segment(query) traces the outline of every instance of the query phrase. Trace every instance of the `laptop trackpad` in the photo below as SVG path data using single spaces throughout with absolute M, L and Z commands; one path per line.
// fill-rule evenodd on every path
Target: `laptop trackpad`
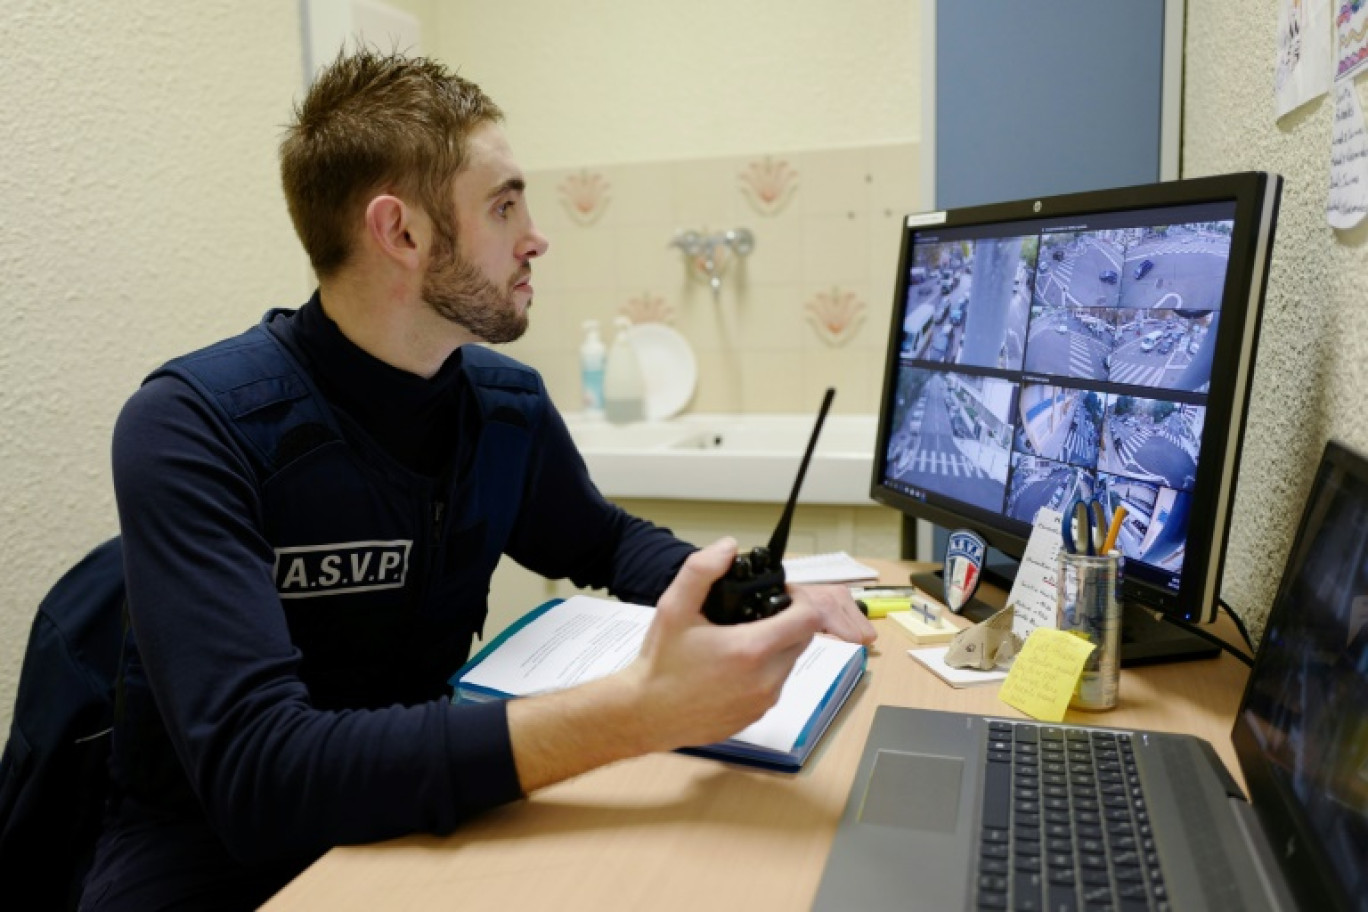
M 956 828 L 964 762 L 961 758 L 910 753 L 890 750 L 878 750 L 872 772 L 861 807 L 859 818 L 862 823 L 897 826 L 932 832 L 953 833 Z

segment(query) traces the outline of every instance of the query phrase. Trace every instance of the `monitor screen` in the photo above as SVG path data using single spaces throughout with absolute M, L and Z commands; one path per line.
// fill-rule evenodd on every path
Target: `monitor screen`
M 1125 558 L 1126 599 L 1191 620 L 1210 620 L 1214 614 L 1281 180 L 1274 174 L 1248 173 L 910 215 L 905 222 L 882 396 L 872 498 L 943 527 L 972 528 L 1009 556 L 1020 557 L 1039 508 L 1062 509 L 1075 494 L 1097 496 L 1109 510 L 1126 506 L 1118 541 Z
M 1232 735 L 1252 801 L 1298 890 L 1306 908 L 1368 908 L 1368 871 L 1363 863 L 1368 837 L 1368 688 L 1368 460 L 1333 441 L 1327 445 L 1307 501 Z

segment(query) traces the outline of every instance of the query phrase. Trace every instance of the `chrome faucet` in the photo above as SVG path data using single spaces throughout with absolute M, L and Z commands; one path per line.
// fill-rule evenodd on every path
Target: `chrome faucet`
M 721 279 L 726 264 L 719 264 L 716 252 L 719 248 L 726 248 L 739 257 L 746 257 L 754 248 L 754 237 L 745 227 L 711 234 L 690 230 L 679 230 L 668 246 L 678 247 L 692 262 L 699 264 L 707 276 L 715 301 L 720 299 Z

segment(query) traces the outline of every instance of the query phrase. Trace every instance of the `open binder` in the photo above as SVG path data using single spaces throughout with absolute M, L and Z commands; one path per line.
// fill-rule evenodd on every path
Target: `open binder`
M 652 607 L 575 595 L 572 599 L 548 601 L 519 619 L 464 665 L 449 681 L 456 702 L 478 702 L 519 697 L 567 688 L 617 671 L 635 659 L 656 610 Z M 799 771 L 863 675 L 867 654 L 864 647 L 819 635 L 798 659 L 775 706 L 755 723 L 723 742 L 680 749 L 681 753 L 733 761 L 786 772 Z

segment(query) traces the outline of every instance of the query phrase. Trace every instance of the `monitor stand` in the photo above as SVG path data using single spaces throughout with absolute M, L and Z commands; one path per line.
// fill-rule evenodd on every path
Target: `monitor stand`
M 1219 647 L 1174 625 L 1155 618 L 1151 612 L 1134 605 L 1125 605 L 1123 612 L 1121 663 L 1123 667 L 1217 657 L 1221 651 Z M 982 570 L 982 579 L 996 588 L 991 594 L 982 590 L 966 604 L 959 614 L 973 623 L 981 623 L 1003 607 L 1015 575 L 1015 565 L 989 566 Z M 944 583 L 942 570 L 911 574 L 910 582 L 938 599 L 943 599 Z

